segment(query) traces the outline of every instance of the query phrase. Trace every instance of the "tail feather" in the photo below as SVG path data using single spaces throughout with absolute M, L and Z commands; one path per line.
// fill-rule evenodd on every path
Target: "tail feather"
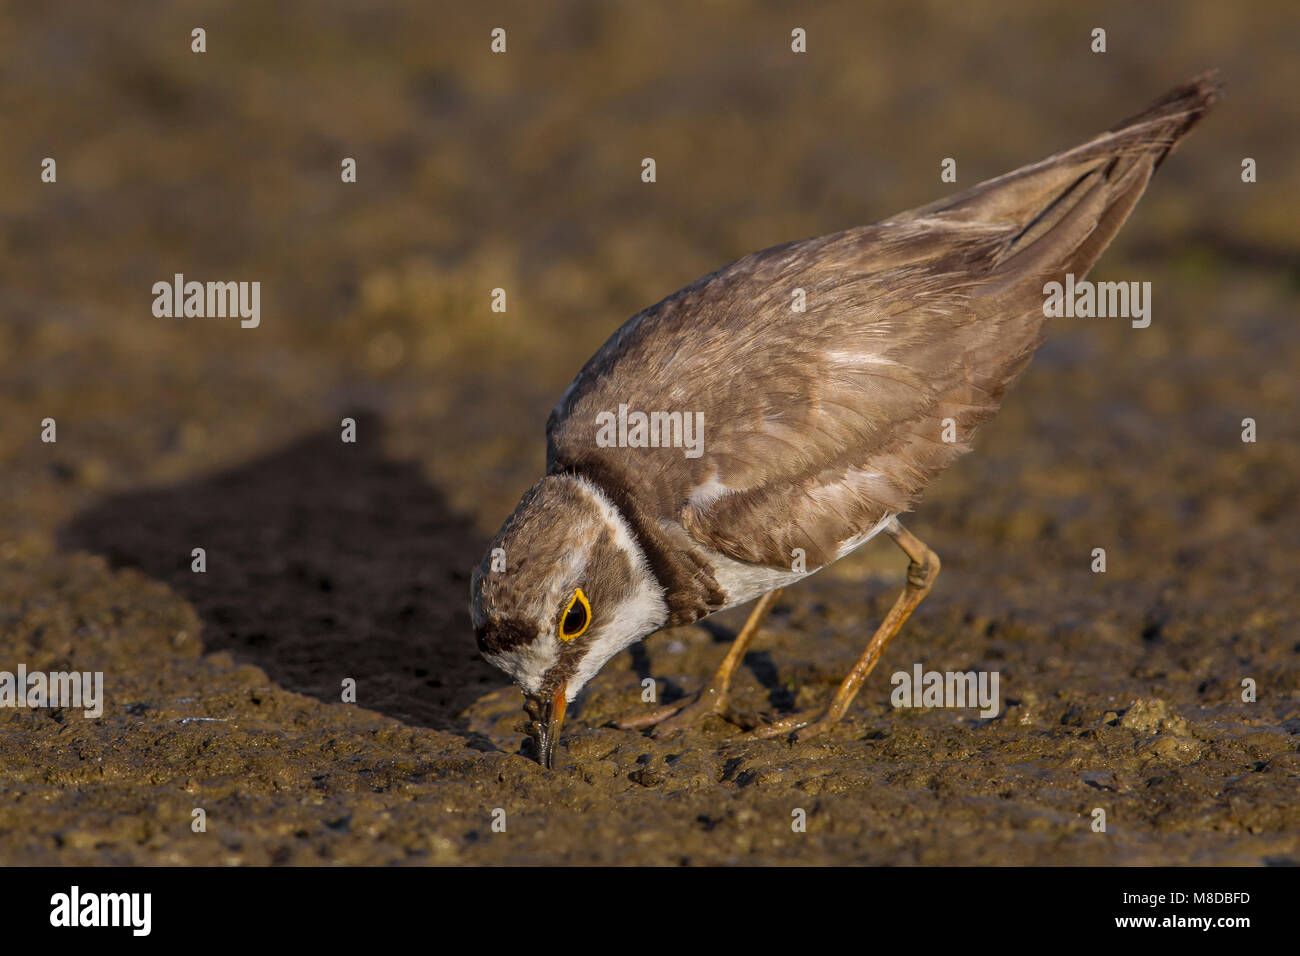
M 1120 123 L 1105 135 L 1124 136 L 1147 135 L 1149 140 L 1146 150 L 1157 150 L 1153 168 L 1157 168 L 1172 149 L 1222 95 L 1222 84 L 1218 70 L 1210 70 L 1171 91 L 1142 112 Z
M 1218 71 L 1210 71 L 1171 91 L 1145 110 L 1085 143 L 912 212 L 899 218 L 939 218 L 954 222 L 1004 226 L 1011 234 L 992 259 L 987 277 L 991 284 L 1019 281 L 1037 274 L 1072 272 L 1082 278 L 1122 226 L 1156 168 L 1221 95 Z

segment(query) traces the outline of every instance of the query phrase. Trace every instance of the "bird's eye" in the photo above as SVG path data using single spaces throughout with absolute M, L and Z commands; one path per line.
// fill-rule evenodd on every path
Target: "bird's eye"
M 591 616 L 590 604 L 581 588 L 576 588 L 562 616 L 559 631 L 560 639 L 566 641 L 573 640 L 582 634 L 589 627 Z

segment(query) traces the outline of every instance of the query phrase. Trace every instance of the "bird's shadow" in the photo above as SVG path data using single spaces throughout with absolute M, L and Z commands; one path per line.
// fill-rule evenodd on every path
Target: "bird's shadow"
M 503 680 L 477 653 L 468 616 L 468 573 L 487 545 L 469 520 L 452 512 L 440 492 L 426 481 L 415 463 L 391 460 L 382 453 L 382 422 L 376 414 L 357 414 L 357 442 L 343 443 L 338 429 L 317 433 L 241 466 L 173 486 L 129 492 L 110 497 L 77 515 L 59 534 L 60 548 L 104 554 L 114 567 L 134 567 L 172 587 L 193 604 L 203 624 L 202 639 L 206 652 L 228 651 L 236 661 L 257 665 L 282 687 L 337 705 L 345 678 L 356 679 L 358 704 L 414 725 L 462 733 L 457 714 Z M 192 570 L 195 548 L 203 548 L 206 571 Z

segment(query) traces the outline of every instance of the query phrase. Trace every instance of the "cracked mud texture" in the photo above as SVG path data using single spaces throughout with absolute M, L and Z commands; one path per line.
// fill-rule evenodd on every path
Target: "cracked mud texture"
M 794 15 L 773 4 L 619 5 L 591 2 L 510 11 L 508 55 L 486 54 L 499 14 L 459 5 L 400 4 L 108 10 L 61 2 L 3 6 L 0 306 L 0 670 L 103 670 L 105 714 L 0 709 L 0 864 L 1300 863 L 1299 340 L 1297 13 L 1289 2 L 1230 9 L 1212 2 L 1042 10 L 1036 5 L 822 4 Z M 956 155 L 960 186 L 1009 170 L 1105 129 L 1175 83 L 1217 64 L 1230 94 L 1165 165 L 1093 278 L 1153 282 L 1153 324 L 1063 319 L 969 454 L 933 485 L 908 526 L 943 557 L 943 572 L 836 730 L 808 744 L 753 740 L 718 720 L 661 741 L 605 725 L 641 707 L 641 679 L 655 677 L 661 701 L 690 692 L 713 670 L 746 611 L 658 635 L 609 664 L 571 715 L 555 773 L 521 756 L 521 696 L 476 655 L 467 617 L 468 572 L 492 532 L 542 470 L 544 418 L 576 369 L 624 318 L 740 254 L 878 219 L 945 194 L 938 161 Z M 902 585 L 906 559 L 883 540 L 785 593 L 737 677 L 738 706 L 781 713 L 825 701 Z M 152 318 L 150 285 L 178 271 L 195 280 L 261 280 L 263 324 Z M 922 663 L 927 670 L 997 670 L 1002 713 L 892 708 L 889 674 Z M 1112 51 L 1092 56 L 1084 38 L 1105 23 Z M 791 25 L 809 30 L 809 54 L 789 54 Z M 188 52 L 189 29 L 207 27 L 209 53 Z M 358 158 L 359 182 L 339 183 L 340 157 Z M 356 414 L 360 441 L 341 444 L 338 422 Z M 42 157 L 58 159 L 58 184 L 38 182 Z M 657 157 L 659 183 L 638 181 L 644 155 Z M 1239 182 L 1245 155 L 1259 160 L 1260 182 Z M 494 287 L 508 289 L 509 312 L 488 311 Z M 189 572 L 192 548 L 207 549 L 207 573 Z M 57 419 L 58 443 L 39 441 L 44 417 Z M 358 704 L 339 702 L 343 679 L 357 681 Z M 1259 441 L 1239 440 L 1244 417 L 1256 419 Z M 1096 547 L 1106 548 L 1106 574 L 1089 571 Z

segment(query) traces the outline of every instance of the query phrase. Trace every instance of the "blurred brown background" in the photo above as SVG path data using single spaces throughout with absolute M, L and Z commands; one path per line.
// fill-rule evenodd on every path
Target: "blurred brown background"
M 1296 857 L 1300 815 L 1285 780 L 1296 768 L 1297 372 L 1300 14 L 1293 3 L 717 3 L 0 4 L 0 666 L 105 668 L 111 704 L 103 721 L 0 712 L 0 769 L 18 801 L 0 814 L 0 858 L 7 862 L 587 861 L 692 862 L 1249 862 Z M 1173 85 L 1217 65 L 1228 96 L 1165 165 L 1093 278 L 1154 282 L 1153 324 L 1063 319 L 976 449 L 933 488 L 914 525 L 944 558 L 944 578 L 889 654 L 853 723 L 832 743 L 797 756 L 712 728 L 691 770 L 674 769 L 676 749 L 598 726 L 634 703 L 638 672 L 690 690 L 721 654 L 705 627 L 653 640 L 597 688 L 574 728 L 568 772 L 550 779 L 515 755 L 511 694 L 476 656 L 466 622 L 468 573 L 486 539 L 543 468 L 545 415 L 582 362 L 626 316 L 755 248 L 866 223 L 945 195 L 939 160 L 955 156 L 961 188 L 1074 144 L 1133 113 Z M 821 699 L 901 580 L 894 556 L 871 551 L 801 589 L 750 670 L 751 704 L 784 707 Z M 913 662 L 1001 668 L 1011 710 L 999 724 L 891 710 L 885 673 Z M 262 323 L 152 317 L 153 282 L 186 279 L 261 281 Z M 534 814 L 512 842 L 478 843 L 490 808 L 513 800 Z M 822 802 L 823 836 L 789 843 L 790 800 Z M 1128 823 L 1114 838 L 1093 838 L 1077 820 L 1102 796 Z M 188 833 L 195 804 L 224 820 L 207 841 Z M 336 704 L 339 675 L 359 678 L 363 710 Z M 1252 710 L 1236 700 L 1242 675 L 1268 688 Z M 362 415 L 358 446 L 336 441 L 342 415 Z M 188 552 L 208 547 L 210 574 L 190 575 Z M 1087 572 L 1090 550 L 1109 549 L 1105 580 Z M 677 802 L 614 802 L 667 787 Z M 508 30 L 508 53 L 489 53 L 489 32 Z M 340 183 L 341 158 L 357 159 L 358 183 Z M 58 444 L 39 441 L 42 418 L 58 420 Z M 1239 441 L 1245 416 L 1259 421 L 1258 444 Z M 1108 53 L 1090 53 L 1091 29 L 1107 29 Z M 808 53 L 790 52 L 791 28 L 807 29 Z M 508 313 L 489 311 L 492 288 L 508 290 Z M 1239 181 L 1245 156 L 1258 160 L 1259 183 Z M 642 157 L 656 158 L 658 183 L 640 182 Z M 652 837 L 632 845 L 608 838 L 632 827 Z M 45 156 L 57 159 L 58 184 L 39 181 Z M 190 52 L 192 28 L 207 30 L 207 53 Z

